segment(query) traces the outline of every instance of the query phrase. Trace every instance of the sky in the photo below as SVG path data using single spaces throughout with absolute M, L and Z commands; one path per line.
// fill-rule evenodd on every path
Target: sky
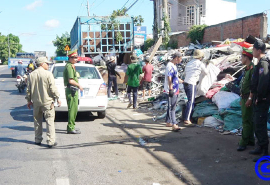
M 55 56 L 56 47 L 54 47 L 52 41 L 55 40 L 57 35 L 60 36 L 66 32 L 70 33 L 71 28 L 72 28 L 77 16 L 87 16 L 87 11 L 86 6 L 87 0 L 0 0 L 1 3 L 0 8 L 0 32 L 4 35 L 11 33 L 20 37 L 20 42 L 23 46 L 23 51 L 27 52 L 42 51 L 46 51 L 48 57 Z M 126 7 L 129 7 L 136 0 L 89 0 L 90 9 L 90 15 L 107 16 L 111 14 L 113 10 L 121 9 L 126 2 Z M 267 10 L 270 14 L 270 0 L 260 0 L 256 1 L 252 0 L 236 0 L 237 4 L 237 18 L 239 18 L 263 12 Z M 152 34 L 153 14 L 153 2 L 149 0 L 139 0 L 127 13 L 131 16 L 135 16 L 142 15 L 145 21 L 142 26 L 147 26 L 147 33 Z M 226 10 L 226 13 L 230 13 L 230 10 Z M 268 33 L 270 33 L 270 27 L 268 27 Z M 270 21 L 268 21 L 268 25 L 270 25 Z

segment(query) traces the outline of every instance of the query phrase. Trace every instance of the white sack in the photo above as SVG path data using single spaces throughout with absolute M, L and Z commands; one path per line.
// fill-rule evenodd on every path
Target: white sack
M 240 98 L 240 96 L 234 93 L 230 92 L 222 91 L 220 91 L 214 95 L 212 99 L 213 102 L 217 105 L 219 109 L 224 109 L 228 108 L 233 101 L 239 98 Z
M 222 123 L 218 121 L 218 120 L 211 116 L 206 118 L 205 118 L 204 122 L 204 126 L 207 127 L 214 128 L 221 125 Z
M 207 68 L 209 71 L 210 72 L 206 75 L 205 73 L 201 73 L 198 86 L 197 85 L 197 90 L 196 97 L 198 97 L 202 95 L 206 95 L 209 89 L 212 85 L 217 79 L 218 74 L 220 73 L 220 69 L 216 67 L 216 66 L 211 63 L 209 64 L 208 64 Z

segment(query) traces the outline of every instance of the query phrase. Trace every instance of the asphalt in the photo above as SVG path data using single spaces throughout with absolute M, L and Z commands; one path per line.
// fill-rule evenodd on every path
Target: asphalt
M 32 111 L 26 108 L 25 93 L 20 94 L 15 86 L 15 78 L 11 78 L 11 75 L 6 66 L 0 69 L 0 174 L 0 184 L 54 184 L 58 185 L 81 184 L 101 184 L 124 185 L 131 184 L 146 185 L 211 184 L 231 185 L 262 184 L 270 184 L 258 178 L 255 172 L 255 165 L 252 161 L 254 156 L 248 154 L 252 147 L 243 152 L 236 152 L 239 136 L 231 135 L 222 135 L 213 129 L 196 127 L 192 128 L 183 128 L 178 132 L 172 132 L 171 128 L 165 127 L 164 121 L 153 122 L 151 112 L 145 109 L 126 109 L 127 103 L 122 103 L 118 100 L 110 101 L 105 119 L 97 119 L 96 114 L 84 113 L 78 114 L 76 127 L 81 129 L 82 135 L 66 135 L 67 114 L 58 114 L 55 124 L 58 146 L 49 150 L 46 145 L 46 128 L 44 123 L 44 139 L 41 146 L 34 145 L 34 133 Z

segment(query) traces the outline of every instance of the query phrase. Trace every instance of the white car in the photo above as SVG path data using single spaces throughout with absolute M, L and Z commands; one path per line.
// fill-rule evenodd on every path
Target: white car
M 93 112 L 97 112 L 99 118 L 104 118 L 106 115 L 106 110 L 108 103 L 107 93 L 107 89 L 106 84 L 98 70 L 94 65 L 81 63 L 75 64 L 76 70 L 80 75 L 79 79 L 79 83 L 83 88 L 83 94 L 78 89 L 79 99 L 78 108 L 78 112 L 86 112 L 88 111 Z M 60 94 L 61 107 L 58 107 L 56 102 L 55 105 L 55 112 L 61 112 L 68 111 L 65 93 L 65 89 L 64 85 L 63 74 L 65 67 L 66 63 L 57 63 L 52 66 L 50 71 L 52 72 L 55 79 L 55 83 L 58 90 Z

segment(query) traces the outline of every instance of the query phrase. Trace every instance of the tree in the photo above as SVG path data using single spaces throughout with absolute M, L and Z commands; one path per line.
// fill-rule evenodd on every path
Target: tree
M 135 16 L 134 18 L 134 22 L 135 26 L 141 26 L 144 21 L 144 20 L 140 14 L 139 16 Z
M 9 36 L 2 35 L 0 32 L 0 58 L 2 62 L 2 64 L 7 63 L 9 55 L 9 49 L 10 51 L 10 57 L 16 57 L 16 53 L 21 52 L 22 52 L 22 44 L 21 46 L 19 37 L 12 34 L 7 35 Z
M 188 33 L 188 38 L 190 38 L 192 43 L 196 43 L 196 40 L 200 42 L 203 40 L 204 32 L 205 28 L 208 26 L 204 24 L 205 25 L 193 25 L 190 29 Z
M 123 40 L 123 37 L 121 33 L 118 29 L 118 28 L 120 24 L 116 19 L 117 16 L 128 16 L 127 12 L 126 14 L 127 8 L 125 7 L 122 9 L 118 9 L 113 11 L 109 18 L 110 20 L 108 25 L 107 23 L 107 28 L 105 24 L 102 24 L 101 26 L 101 30 L 106 30 L 106 29 L 110 30 L 114 30 L 115 32 L 116 41 L 117 43 Z M 141 23 L 145 22 L 141 15 L 134 17 L 134 25 L 139 26 L 141 26 Z
M 59 56 L 65 56 L 66 54 L 65 47 L 67 44 L 70 48 L 71 44 L 70 39 L 70 34 L 69 36 L 68 32 L 65 33 L 61 35 L 63 36 L 59 37 L 57 34 L 56 40 L 53 41 L 53 45 L 58 48 L 56 50 L 56 55 Z

